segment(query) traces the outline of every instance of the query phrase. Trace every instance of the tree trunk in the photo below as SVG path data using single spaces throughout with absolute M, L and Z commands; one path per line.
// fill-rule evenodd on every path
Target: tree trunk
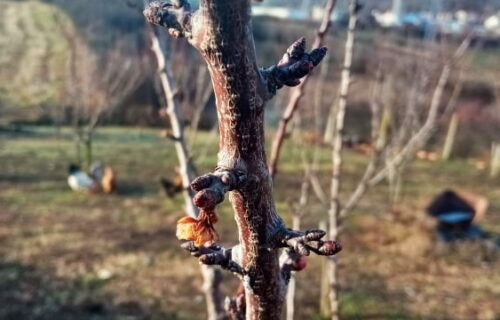
M 79 129 L 75 129 L 75 132 L 73 138 L 74 146 L 76 155 L 76 159 L 78 166 L 82 167 L 83 163 L 82 158 L 82 154 L 81 149 L 82 139 L 81 135 L 77 130 Z
M 200 252 L 199 261 L 206 264 L 219 264 L 240 276 L 244 289 L 244 307 L 247 320 L 280 319 L 286 292 L 287 273 L 282 273 L 279 262 L 280 247 L 289 247 L 308 255 L 310 250 L 323 255 L 334 255 L 341 247 L 330 241 L 320 241 L 324 233 L 317 230 L 304 233 L 293 232 L 285 227 L 275 208 L 272 193 L 272 183 L 266 161 L 264 137 L 264 105 L 283 85 L 294 86 L 320 62 L 326 53 L 326 47 L 305 53 L 305 40 L 301 39 L 293 44 L 277 65 L 261 70 L 257 67 L 250 15 L 250 0 L 201 0 L 199 10 L 191 13 L 189 3 L 185 0 L 175 0 L 170 3 L 152 2 L 144 13 L 149 22 L 165 26 L 173 37 L 185 37 L 201 54 L 208 66 L 215 94 L 219 127 L 219 149 L 217 165 L 214 172 L 197 178 L 190 186 L 197 191 L 194 200 L 201 212 L 199 220 L 181 220 L 178 224 L 178 237 L 187 241 L 183 247 L 190 252 Z M 213 224 L 217 219 L 214 209 L 223 199 L 227 191 L 234 211 L 239 235 L 239 245 L 227 250 L 209 244 L 218 239 Z
M 450 121 L 448 131 L 446 137 L 442 155 L 442 160 L 446 160 L 445 161 L 449 160 L 452 154 L 454 144 L 457 132 L 458 126 L 458 117 L 456 113 L 454 113 L 451 118 Z
M 500 171 L 500 144 L 495 142 L 492 145 L 491 166 L 490 164 L 490 177 L 495 179 L 498 175 Z
M 88 132 L 87 131 L 86 136 L 84 139 L 85 153 L 85 170 L 89 170 L 92 165 L 93 159 L 93 132 Z
M 165 56 L 165 50 L 162 46 L 161 40 L 156 31 L 152 29 L 151 34 L 151 47 L 157 61 L 158 67 L 158 74 L 163 92 L 166 100 L 165 102 L 166 106 L 165 110 L 170 120 L 173 139 L 179 166 L 179 175 L 181 176 L 183 189 L 183 195 L 185 202 L 185 210 L 188 216 L 196 217 L 198 213 L 198 209 L 193 203 L 192 199 L 194 195 L 190 187 L 190 183 L 195 176 L 194 171 L 190 163 L 184 135 L 184 126 L 179 114 L 179 104 L 176 100 L 172 80 Z
M 351 69 L 353 57 L 354 39 L 357 20 L 357 0 L 351 0 L 349 6 L 350 15 L 347 34 L 344 60 L 339 93 L 339 100 L 335 115 L 336 120 L 333 139 L 332 158 L 332 171 L 331 194 L 329 217 L 330 238 L 336 240 L 338 236 L 340 221 L 340 214 L 341 210 L 340 203 L 341 174 L 342 162 L 342 150 L 343 148 L 342 137 L 344 130 L 345 117 L 348 97 L 351 80 Z M 338 279 L 338 261 L 336 257 L 331 257 L 328 264 L 330 285 L 330 297 L 331 319 L 335 320 L 339 319 Z
M 279 319 L 282 311 L 283 299 L 281 292 L 285 289 L 281 280 L 278 259 L 278 251 L 264 249 L 272 236 L 283 224 L 276 213 L 272 196 L 271 180 L 268 172 L 264 147 L 264 103 L 265 99 L 262 95 L 263 90 L 257 67 L 250 21 L 249 0 L 233 0 L 229 2 L 221 0 L 205 1 L 200 3 L 203 15 L 206 19 L 204 39 L 200 46 L 200 51 L 208 64 L 216 96 L 220 136 L 218 161 L 217 166 L 221 168 L 244 171 L 251 181 L 240 189 L 231 192 L 229 198 L 235 211 L 241 245 L 242 266 L 247 272 L 245 287 L 246 319 Z

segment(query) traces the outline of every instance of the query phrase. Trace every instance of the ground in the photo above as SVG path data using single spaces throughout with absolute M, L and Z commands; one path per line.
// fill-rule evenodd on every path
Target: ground
M 0 307 L 0 319 L 204 319 L 204 305 L 198 263 L 179 248 L 175 235 L 175 221 L 182 216 L 182 197 L 168 199 L 160 189 L 158 177 L 173 175 L 176 159 L 172 143 L 160 137 L 159 130 L 135 128 L 100 128 L 95 143 L 95 157 L 116 168 L 118 175 L 119 193 L 109 196 L 72 193 L 66 185 L 66 168 L 75 155 L 70 129 L 63 129 L 27 127 L 21 134 L 0 134 Z M 458 187 L 482 193 L 490 199 L 491 207 L 482 225 L 491 233 L 500 233 L 500 181 L 489 179 L 486 171 L 478 171 L 465 161 L 457 160 L 450 162 L 418 162 L 406 171 L 402 199 L 395 205 L 389 208 L 385 185 L 375 188 L 346 221 L 341 239 L 344 249 L 339 255 L 342 299 L 341 309 L 344 319 L 500 319 L 500 260 L 497 253 L 485 245 L 461 242 L 452 246 L 435 243 L 432 222 L 424 215 L 424 208 L 433 195 L 445 188 Z M 277 207 L 286 222 L 290 223 L 290 202 L 298 196 L 302 177 L 301 160 L 293 146 L 287 142 L 280 173 L 275 183 Z M 319 319 L 320 257 L 311 257 L 307 268 L 298 274 L 297 319 Z M 212 133 L 201 133 L 193 148 L 200 173 L 212 169 L 216 159 L 217 137 Z M 220 211 L 221 220 L 217 226 L 223 242 L 228 245 L 235 243 L 237 236 L 234 221 L 226 203 Z M 345 190 L 351 190 L 367 159 L 363 155 L 347 152 Z M 312 195 L 303 223 L 304 228 L 316 226 L 327 212 Z M 321 150 L 321 179 L 324 186 L 328 186 L 330 162 L 328 147 Z M 223 290 L 229 295 L 237 284 L 228 273 Z

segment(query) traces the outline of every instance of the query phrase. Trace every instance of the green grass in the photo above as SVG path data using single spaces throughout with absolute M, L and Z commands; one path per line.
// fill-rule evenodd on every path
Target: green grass
M 53 319 L 118 319 L 129 317 L 140 319 L 204 319 L 204 305 L 197 262 L 181 250 L 175 237 L 175 222 L 182 214 L 182 198 L 167 199 L 156 182 L 160 176 L 172 177 L 176 164 L 176 156 L 171 142 L 160 137 L 158 130 L 137 128 L 99 128 L 95 143 L 95 158 L 115 168 L 118 174 L 119 193 L 109 196 L 72 193 L 66 185 L 66 168 L 75 158 L 70 129 L 63 129 L 58 135 L 53 128 L 27 127 L 28 134 L 0 135 L 0 299 L 0 319 L 48 318 Z M 339 256 L 341 285 L 341 308 L 344 319 L 496 319 L 500 314 L 498 303 L 499 263 L 496 254 L 474 244 L 462 244 L 452 248 L 441 248 L 434 243 L 432 228 L 423 211 L 433 195 L 445 188 L 455 187 L 473 190 L 489 197 L 491 206 L 483 225 L 486 230 L 500 233 L 500 196 L 499 181 L 489 179 L 486 172 L 476 170 L 465 161 L 457 160 L 446 163 L 417 162 L 406 170 L 402 201 L 392 209 L 387 206 L 386 184 L 373 189 L 347 220 L 341 240 L 345 249 Z M 285 148 L 274 190 L 278 209 L 287 223 L 291 221 L 288 202 L 299 196 L 302 173 L 300 152 L 289 141 Z M 319 319 L 320 257 L 310 257 L 308 269 L 298 274 L 297 319 Z M 208 133 L 201 133 L 193 148 L 193 155 L 201 173 L 213 169 L 216 160 L 217 138 Z M 363 155 L 346 152 L 344 191 L 352 190 L 367 160 Z M 217 226 L 225 245 L 235 244 L 237 236 L 231 209 L 226 201 L 220 210 L 220 221 Z M 325 208 L 312 195 L 303 222 L 304 228 L 315 227 L 326 214 Z M 328 188 L 330 169 L 330 149 L 322 148 L 320 156 L 320 179 L 324 187 Z M 223 288 L 228 295 L 233 292 L 236 282 L 228 273 Z M 313 151 L 313 146 L 302 146 L 307 154 Z

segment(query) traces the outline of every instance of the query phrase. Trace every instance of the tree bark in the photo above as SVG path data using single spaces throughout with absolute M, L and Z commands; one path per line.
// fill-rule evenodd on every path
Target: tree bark
M 267 170 L 264 146 L 264 130 L 263 121 L 265 94 L 264 86 L 259 76 L 255 55 L 249 15 L 249 2 L 244 0 L 223 1 L 222 0 L 200 2 L 202 17 L 206 20 L 200 40 L 196 45 L 208 65 L 215 91 L 219 123 L 220 141 L 217 167 L 245 172 L 251 181 L 239 190 L 232 191 L 229 197 L 236 215 L 243 259 L 242 264 L 248 275 L 245 285 L 246 319 L 278 319 L 281 313 L 283 287 L 279 276 L 278 251 L 264 249 L 275 232 L 282 228 L 282 223 L 276 212 L 273 201 L 270 178 Z

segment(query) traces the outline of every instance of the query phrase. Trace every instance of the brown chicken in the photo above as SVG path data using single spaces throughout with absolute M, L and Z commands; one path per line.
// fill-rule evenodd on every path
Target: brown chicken
M 107 166 L 104 169 L 104 171 L 103 176 L 101 180 L 101 185 L 103 192 L 108 194 L 112 193 L 117 190 L 116 189 L 116 173 L 111 167 Z

